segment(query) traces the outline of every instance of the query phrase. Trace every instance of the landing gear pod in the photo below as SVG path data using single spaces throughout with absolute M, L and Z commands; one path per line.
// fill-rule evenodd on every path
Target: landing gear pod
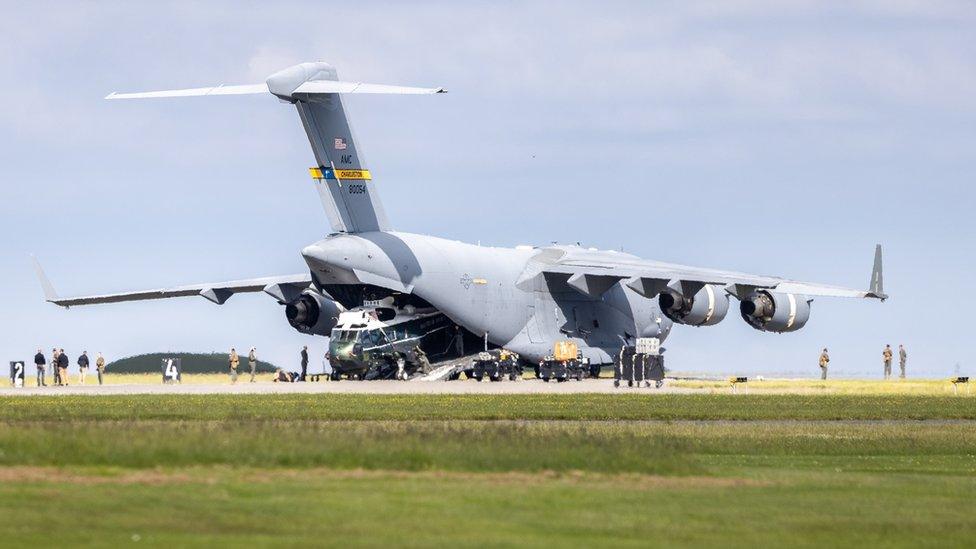
M 296 300 L 286 305 L 286 317 L 290 325 L 303 334 L 328 336 L 333 328 L 337 324 L 339 313 L 343 310 L 341 305 L 317 292 L 307 290 Z
M 778 333 L 794 332 L 800 329 L 809 321 L 810 311 L 810 300 L 805 296 L 793 294 L 786 294 L 760 290 L 748 295 L 740 304 L 740 312 L 743 319 L 756 330 Z
M 659 304 L 664 315 L 676 323 L 694 326 L 708 326 L 716 324 L 723 320 L 728 311 L 729 305 L 728 295 L 722 290 L 711 285 L 706 285 L 691 297 L 685 297 L 676 292 L 670 291 L 661 293 L 659 297 Z

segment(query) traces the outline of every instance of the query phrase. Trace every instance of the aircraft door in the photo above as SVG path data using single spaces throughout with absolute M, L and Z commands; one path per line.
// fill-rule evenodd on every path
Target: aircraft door
M 580 338 L 587 339 L 589 335 L 599 328 L 599 324 L 593 306 L 587 304 L 575 306 L 573 310 L 575 319 L 576 331 Z
M 535 306 L 531 305 L 527 307 L 529 316 L 526 325 L 526 333 L 531 343 L 543 343 L 545 340 L 538 316 L 538 312 Z

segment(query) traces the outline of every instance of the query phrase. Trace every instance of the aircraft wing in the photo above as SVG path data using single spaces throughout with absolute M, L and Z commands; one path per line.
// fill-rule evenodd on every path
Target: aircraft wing
M 219 282 L 106 294 L 62 298 L 57 294 L 38 261 L 34 257 L 34 265 L 41 283 L 47 301 L 63 307 L 134 301 L 139 301 L 191 296 L 201 296 L 217 304 L 222 304 L 233 295 L 237 293 L 250 293 L 263 291 L 282 302 L 290 301 L 296 295 L 309 286 L 311 279 L 310 274 L 287 275 Z
M 584 294 L 597 298 L 619 281 L 646 297 L 653 297 L 664 291 L 674 291 L 687 296 L 693 295 L 706 284 L 724 286 L 727 292 L 741 299 L 756 288 L 813 296 L 888 299 L 883 290 L 882 259 L 881 245 L 877 245 L 875 253 L 874 266 L 869 287 L 865 290 L 815 283 L 795 281 L 783 278 L 704 268 L 645 260 L 624 253 L 590 252 L 578 249 L 569 252 L 542 268 L 541 272 L 548 275 L 565 276 L 567 284 Z

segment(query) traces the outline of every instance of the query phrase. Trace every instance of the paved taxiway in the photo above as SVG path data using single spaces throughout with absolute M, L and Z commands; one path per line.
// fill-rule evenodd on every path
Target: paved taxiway
M 269 382 L 228 384 L 187 384 L 175 385 L 153 384 L 123 384 L 95 386 L 0 388 L 0 396 L 59 395 L 177 394 L 286 394 L 291 393 L 326 394 L 335 393 L 358 394 L 535 394 L 544 393 L 561 394 L 584 393 L 688 393 L 710 392 L 702 389 L 673 388 L 666 385 L 660 389 L 648 388 L 614 388 L 612 379 L 593 379 L 560 383 L 531 380 L 494 382 L 466 380 L 448 381 L 388 381 L 384 380 L 360 382 L 354 381 L 294 383 L 273 383 Z

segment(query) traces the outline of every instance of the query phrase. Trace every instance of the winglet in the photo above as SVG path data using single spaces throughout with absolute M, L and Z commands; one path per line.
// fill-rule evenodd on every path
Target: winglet
M 38 259 L 33 255 L 31 255 L 34 267 L 45 296 L 46 301 L 53 303 L 57 303 L 59 301 L 59 297 L 52 284 L 46 275 Z
M 877 298 L 883 301 L 887 299 L 888 295 L 884 293 L 883 286 L 882 251 L 882 245 L 877 243 L 875 252 L 873 268 L 869 287 L 868 296 Z

